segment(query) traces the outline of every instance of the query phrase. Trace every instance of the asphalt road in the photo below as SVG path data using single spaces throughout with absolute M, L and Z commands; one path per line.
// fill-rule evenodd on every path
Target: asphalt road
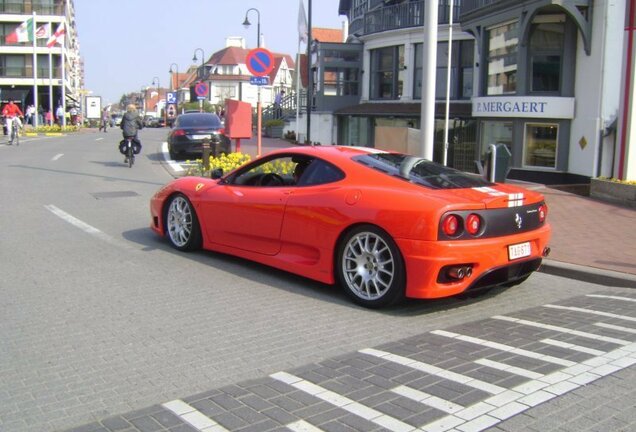
M 114 129 L 108 132 L 24 139 L 18 148 L 0 144 L 0 197 L 2 201 L 0 247 L 0 431 L 217 430 L 485 430 L 636 430 L 636 376 L 635 290 L 602 286 L 538 273 L 519 286 L 477 298 L 456 298 L 430 302 L 414 301 L 380 312 L 353 306 L 338 289 L 235 258 L 207 252 L 180 254 L 149 230 L 148 198 L 172 177 L 160 149 L 167 130 L 143 130 L 144 151 L 130 170 L 115 147 L 121 135 Z

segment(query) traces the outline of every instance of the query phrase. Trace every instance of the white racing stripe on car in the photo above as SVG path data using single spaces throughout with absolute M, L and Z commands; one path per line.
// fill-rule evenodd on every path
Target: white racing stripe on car
M 52 213 L 66 222 L 95 237 L 108 243 L 124 249 L 136 250 L 125 243 L 119 241 L 96 228 L 67 213 L 53 205 L 45 205 L 44 207 Z
M 179 399 L 162 404 L 164 408 L 172 412 L 184 421 L 199 431 L 204 432 L 229 432 L 229 431 L 193 407 Z
M 183 167 L 181 165 L 170 159 L 168 149 L 168 143 L 163 141 L 162 146 L 162 152 L 165 160 L 171 168 L 173 170 L 177 172 L 179 172 L 183 171 Z

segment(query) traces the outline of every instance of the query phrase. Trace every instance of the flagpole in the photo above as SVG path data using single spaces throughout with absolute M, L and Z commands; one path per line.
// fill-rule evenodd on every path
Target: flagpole
M 299 37 L 298 46 L 296 60 L 296 139 L 300 144 L 299 124 L 300 114 L 300 48 L 301 42 Z
M 64 113 L 62 119 L 62 126 L 66 126 L 66 109 L 65 86 L 65 44 L 66 38 L 64 38 L 64 43 L 60 45 L 61 49 L 62 83 L 61 87 L 62 95 L 62 105 Z
M 37 63 L 36 40 L 35 34 L 36 24 L 36 13 L 37 12 L 33 11 L 33 26 L 31 35 L 33 40 L 33 71 L 34 83 L 33 88 L 34 94 L 33 98 L 36 114 L 34 117 L 35 119 L 34 124 L 37 129 L 39 121 L 37 114 L 38 110 L 38 96 L 37 73 Z
M 53 89 L 52 62 L 52 57 L 51 50 L 49 47 L 48 57 L 49 55 L 49 108 L 51 112 L 49 126 L 52 126 L 53 118 Z

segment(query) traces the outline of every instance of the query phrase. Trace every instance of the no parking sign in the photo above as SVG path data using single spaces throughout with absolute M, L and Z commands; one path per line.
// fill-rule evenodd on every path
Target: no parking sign
M 249 71 L 255 76 L 260 77 L 268 75 L 273 69 L 275 65 L 273 57 L 269 50 L 262 48 L 257 48 L 249 51 L 246 57 L 246 65 Z

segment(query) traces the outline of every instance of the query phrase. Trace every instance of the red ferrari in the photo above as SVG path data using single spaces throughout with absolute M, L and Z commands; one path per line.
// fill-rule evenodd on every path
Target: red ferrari
M 521 282 L 537 269 L 549 251 L 550 225 L 546 222 L 547 208 L 542 194 L 511 185 L 490 183 L 480 177 L 449 168 L 415 156 L 360 147 L 317 146 L 292 148 L 269 153 L 225 175 L 216 171 L 212 179 L 197 177 L 179 178 L 162 187 L 151 199 L 151 228 L 161 235 L 165 235 L 176 249 L 184 251 L 202 248 L 241 257 L 330 284 L 338 283 L 355 302 L 367 307 L 381 307 L 408 298 L 437 298 L 504 285 L 511 286 Z

